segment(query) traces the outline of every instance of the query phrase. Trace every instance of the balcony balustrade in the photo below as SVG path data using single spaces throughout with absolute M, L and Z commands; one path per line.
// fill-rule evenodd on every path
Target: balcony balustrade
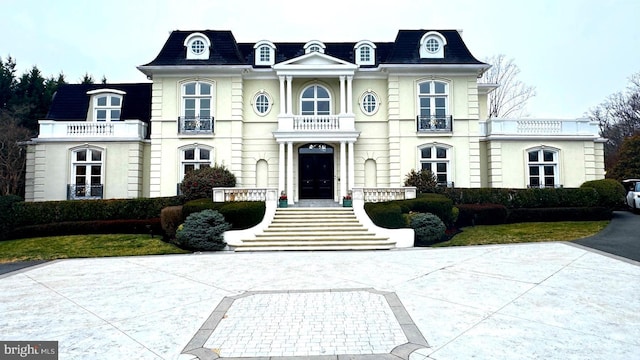
M 293 131 L 305 133 L 314 132 L 330 132 L 351 131 L 355 131 L 355 118 L 353 114 L 344 114 L 340 115 L 281 115 L 278 119 L 278 131 Z
M 564 119 L 504 119 L 494 118 L 480 123 L 480 136 L 557 136 L 586 137 L 595 138 L 599 137 L 599 128 L 597 123 L 585 118 L 568 120 Z
M 452 132 L 453 126 L 453 120 L 451 114 L 446 116 L 417 116 L 416 119 L 417 128 L 417 132 Z
M 213 134 L 214 130 L 214 117 L 179 117 L 178 126 L 179 124 L 179 130 L 178 128 L 180 134 Z
M 106 138 L 129 139 L 140 140 L 146 137 L 148 125 L 140 120 L 131 120 L 104 122 L 67 121 L 39 120 L 39 139 L 51 139 Z
M 101 184 L 86 185 L 72 184 L 67 184 L 67 200 L 102 199 L 103 197 L 103 185 Z

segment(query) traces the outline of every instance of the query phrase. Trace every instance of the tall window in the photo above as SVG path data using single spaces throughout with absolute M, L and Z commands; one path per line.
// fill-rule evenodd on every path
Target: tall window
M 422 170 L 430 170 L 435 175 L 439 185 L 448 186 L 451 180 L 450 167 L 451 160 L 450 159 L 450 155 L 451 149 L 443 146 L 435 145 L 427 145 L 419 149 L 420 153 L 420 165 Z
M 529 187 L 555 187 L 559 185 L 558 176 L 558 151 L 550 149 L 534 149 L 527 152 L 528 166 L 528 171 Z
M 212 85 L 204 82 L 189 82 L 182 86 L 183 94 L 183 116 L 187 119 L 210 119 L 212 115 Z
M 194 147 L 183 148 L 181 154 L 181 174 L 182 178 L 183 176 L 191 171 L 202 168 L 210 167 L 212 160 L 212 149 L 208 147 L 200 146 L 192 146 Z
M 73 151 L 72 156 L 72 176 L 73 178 L 69 193 L 71 198 L 102 198 L 103 190 L 103 176 L 102 172 L 103 166 L 103 153 L 100 149 L 86 148 Z
M 115 94 L 104 94 L 95 96 L 94 101 L 94 117 L 96 121 L 119 121 L 121 116 L 122 96 Z
M 330 115 L 331 111 L 331 99 L 328 91 L 323 87 L 319 85 L 313 85 L 308 87 L 302 92 L 301 99 L 301 115 Z
M 420 83 L 418 86 L 419 108 L 419 115 L 422 117 L 427 117 L 444 118 L 448 112 L 448 84 L 440 81 L 428 81 Z

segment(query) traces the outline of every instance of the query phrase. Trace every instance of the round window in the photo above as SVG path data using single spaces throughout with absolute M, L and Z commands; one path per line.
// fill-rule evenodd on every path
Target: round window
M 191 50 L 194 54 L 199 55 L 205 52 L 205 42 L 200 39 L 195 39 L 191 44 Z
M 425 46 L 428 52 L 434 53 L 436 52 L 440 49 L 440 45 L 439 41 L 433 38 L 431 38 L 427 40 Z
M 363 112 L 367 115 L 373 115 L 378 109 L 378 100 L 376 96 L 373 92 L 368 92 L 363 95 L 361 102 L 361 108 Z
M 270 103 L 269 98 L 266 94 L 262 93 L 261 93 L 256 96 L 254 103 L 254 108 L 257 114 L 262 115 L 264 115 L 268 113 L 270 109 L 271 104 Z

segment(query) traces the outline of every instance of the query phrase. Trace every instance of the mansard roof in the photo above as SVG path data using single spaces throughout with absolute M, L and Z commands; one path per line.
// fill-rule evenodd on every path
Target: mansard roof
M 49 120 L 67 120 L 82 121 L 86 120 L 90 104 L 90 95 L 86 93 L 89 91 L 103 89 L 119 90 L 124 92 L 121 111 L 121 119 L 136 119 L 148 123 L 150 122 L 151 114 L 151 83 L 123 83 L 121 84 L 65 84 L 60 86 L 57 90 L 52 99 L 52 103 L 48 113 L 45 118 Z
M 254 43 L 238 43 L 231 31 L 207 30 L 192 31 L 173 31 L 170 35 L 160 52 L 154 60 L 144 66 L 214 65 L 254 65 Z M 378 42 L 371 40 L 376 46 L 375 56 L 376 60 L 374 67 L 383 64 L 473 64 L 480 65 L 484 64 L 473 56 L 465 44 L 458 30 L 435 30 L 446 38 L 446 49 L 444 58 L 420 58 L 419 50 L 421 37 L 430 30 L 399 30 L 394 42 Z M 211 56 L 207 59 L 199 60 L 187 59 L 184 42 L 187 37 L 196 32 L 200 33 L 208 37 L 211 42 Z M 274 42 L 276 49 L 275 64 L 295 58 L 304 54 L 304 42 Z M 354 62 L 354 47 L 357 42 L 323 42 L 326 46 L 325 54 L 349 62 Z

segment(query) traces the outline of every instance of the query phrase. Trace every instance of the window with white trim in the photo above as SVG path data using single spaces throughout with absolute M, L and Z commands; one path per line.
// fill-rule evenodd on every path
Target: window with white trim
M 418 83 L 418 131 L 439 130 L 451 130 L 450 117 L 448 113 L 449 93 L 449 87 L 448 83 L 441 81 L 431 80 Z
M 194 170 L 204 168 L 211 167 L 212 161 L 212 153 L 213 149 L 209 147 L 201 145 L 195 145 L 181 149 L 181 180 L 188 173 Z
M 69 191 L 69 198 L 73 199 L 80 198 L 102 198 L 103 194 L 103 150 L 95 148 L 84 148 L 71 151 L 71 157 L 72 179 Z
M 94 95 L 94 117 L 95 121 L 119 121 L 121 116 L 122 99 L 122 95 L 116 94 L 100 94 L 98 95 Z
M 201 33 L 193 33 L 187 36 L 183 44 L 186 48 L 186 59 L 208 59 L 210 51 L 211 43 L 208 37 Z
M 546 148 L 540 148 L 527 151 L 527 165 L 528 187 L 555 187 L 559 186 L 558 161 L 558 150 Z
M 443 35 L 438 32 L 434 31 L 429 31 L 423 35 L 420 41 L 419 48 L 420 58 L 444 58 L 445 54 L 445 47 L 447 43 L 446 39 Z
M 354 52 L 355 56 L 354 62 L 359 65 L 375 65 L 375 51 L 376 47 L 375 44 L 367 40 L 363 40 L 359 42 L 354 46 Z
M 305 54 L 311 53 L 314 52 L 325 53 L 325 49 L 326 47 L 322 42 L 313 40 L 308 42 L 304 45 Z
M 259 42 L 254 45 L 254 51 L 255 55 L 254 59 L 255 65 L 261 65 L 266 66 L 275 64 L 275 51 L 276 47 L 272 42 L 265 40 Z
M 301 111 L 301 115 L 331 115 L 331 98 L 327 89 L 320 85 L 312 85 L 303 90 L 301 97 L 301 103 L 300 107 Z
M 263 116 L 269 113 L 271 106 L 272 103 L 270 98 L 267 93 L 266 93 L 262 91 L 257 94 L 256 95 L 254 99 L 254 110 L 258 115 Z
M 419 148 L 420 169 L 424 170 L 430 170 L 436 178 L 438 185 L 444 186 L 448 186 L 451 180 L 451 148 L 446 146 L 433 144 L 429 144 Z
M 361 110 L 367 115 L 373 115 L 378 111 L 379 103 L 377 96 L 373 91 L 369 90 L 363 94 L 360 104 L 361 106 Z

